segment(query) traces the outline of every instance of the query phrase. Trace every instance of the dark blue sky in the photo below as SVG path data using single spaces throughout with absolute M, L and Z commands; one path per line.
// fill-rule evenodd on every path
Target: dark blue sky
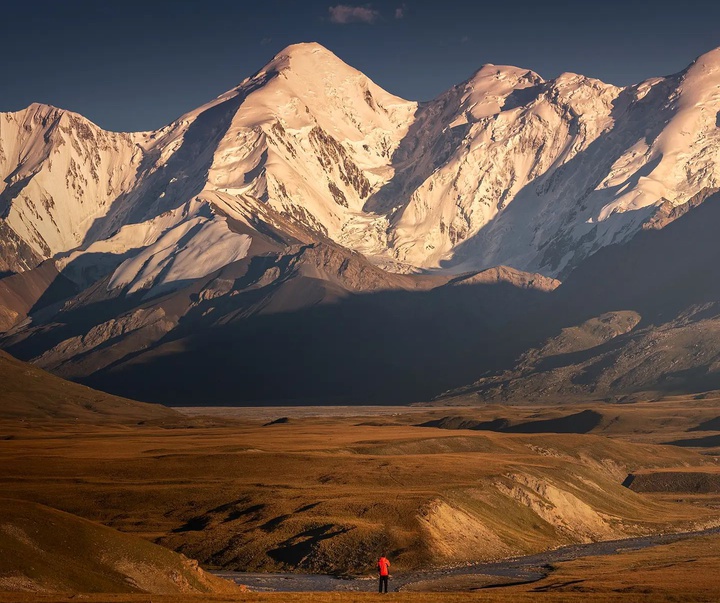
M 373 2 L 328 1 L 128 0 L 40 0 L 4 3 L 0 16 L 4 24 L 0 68 L 5 83 L 0 89 L 0 111 L 18 110 L 33 102 L 43 102 L 80 112 L 108 130 L 156 129 L 228 89 L 256 71 L 288 44 L 304 41 L 318 41 L 391 92 L 410 99 L 427 100 L 468 77 L 483 63 L 510 64 L 531 68 L 547 79 L 565 71 L 574 71 L 622 85 L 681 70 L 698 55 L 720 45 L 720 2 L 688 0 L 674 2 L 656 1 L 511 1 L 475 2 L 468 0 Z

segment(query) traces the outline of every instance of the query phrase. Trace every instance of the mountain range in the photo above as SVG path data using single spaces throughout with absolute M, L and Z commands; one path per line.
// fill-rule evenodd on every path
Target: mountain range
M 621 88 L 569 72 L 547 81 L 530 70 L 489 64 L 431 102 L 417 103 L 391 95 L 317 43 L 291 45 L 237 87 L 156 132 L 108 133 L 76 113 L 38 104 L 0 117 L 0 345 L 12 354 L 55 373 L 126 397 L 182 404 L 300 401 L 413 401 L 449 392 L 510 400 L 547 397 L 620 396 L 639 392 L 692 391 L 720 387 L 715 365 L 720 349 L 715 336 L 715 217 L 720 177 L 720 48 L 701 56 L 682 72 Z

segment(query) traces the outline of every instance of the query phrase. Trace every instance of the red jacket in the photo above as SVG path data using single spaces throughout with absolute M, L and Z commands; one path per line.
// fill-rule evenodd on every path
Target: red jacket
M 389 574 L 390 563 L 388 559 L 384 557 L 381 557 L 378 562 L 377 565 L 380 576 L 388 576 Z

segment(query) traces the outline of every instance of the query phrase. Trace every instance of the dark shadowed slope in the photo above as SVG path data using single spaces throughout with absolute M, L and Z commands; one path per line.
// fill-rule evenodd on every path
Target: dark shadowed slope
M 133 423 L 151 420 L 173 420 L 180 416 L 174 411 L 160 405 L 142 403 L 113 396 L 62 379 L 12 357 L 4 352 L 0 351 L 0 418 L 9 419 L 59 419 L 86 422 L 104 422 Z
M 328 243 L 290 247 L 286 252 L 246 258 L 170 294 L 153 298 L 142 292 L 135 295 L 110 294 L 102 282 L 70 301 L 58 314 L 38 313 L 30 327 L 5 339 L 4 344 L 13 353 L 61 375 L 107 391 L 143 400 L 192 405 L 283 401 L 358 402 L 401 402 L 427 398 L 474 380 L 481 367 L 516 357 L 527 345 L 526 339 L 534 335 L 524 330 L 515 334 L 515 320 L 544 299 L 557 281 L 500 267 L 448 283 L 448 276 L 401 275 L 384 272 L 358 254 Z
M 445 429 L 464 429 L 480 431 L 492 431 L 510 433 L 522 433 L 526 434 L 539 433 L 589 433 L 601 423 L 603 416 L 599 413 L 589 409 L 555 418 L 513 423 L 508 418 L 498 418 L 491 420 L 480 421 L 459 416 L 449 416 L 428 421 L 418 426 L 425 427 L 435 427 Z
M 534 318 L 543 320 L 555 334 L 542 345 L 530 350 L 509 370 L 477 382 L 473 389 L 486 399 L 526 400 L 589 397 L 619 397 L 640 392 L 662 395 L 670 393 L 697 392 L 720 388 L 720 248 L 717 242 L 717 230 L 720 223 L 720 194 L 714 194 L 703 203 L 661 230 L 647 230 L 625 244 L 604 248 L 580 265 L 552 295 L 552 310 Z
M 255 402 L 398 403 L 425 399 L 472 379 L 480 367 L 516 356 L 527 334 L 508 337 L 514 318 L 545 295 L 542 291 L 521 288 L 507 282 L 483 285 L 443 286 L 427 290 L 388 289 L 371 292 L 348 291 L 347 284 L 302 270 L 282 282 L 271 283 L 261 291 L 242 291 L 223 305 L 214 300 L 211 322 L 200 319 L 205 309 L 200 305 L 181 319 L 178 326 L 155 346 L 89 376 L 85 382 L 98 387 L 140 399 L 176 404 L 245 403 Z M 139 378 L 145 371 L 154 376 L 152 382 Z M 192 374 L 192 380 L 177 377 Z
M 53 261 L 46 261 L 34 269 L 18 274 L 11 274 L 0 279 L 0 332 L 6 331 L 19 322 L 26 318 L 31 311 L 38 310 L 55 302 L 66 298 L 77 292 L 74 284 L 58 272 Z
M 604 248 L 588 259 L 569 277 L 557 291 L 557 302 L 574 311 L 572 317 L 583 320 L 609 311 L 634 310 L 643 317 L 643 324 L 660 324 L 677 316 L 690 306 L 720 303 L 720 246 L 718 242 L 718 228 L 720 224 L 720 193 L 715 193 L 698 206 L 662 229 L 644 231 L 627 243 Z

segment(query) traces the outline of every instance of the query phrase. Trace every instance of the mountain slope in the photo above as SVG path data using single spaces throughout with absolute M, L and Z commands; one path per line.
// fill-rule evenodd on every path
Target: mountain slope
M 553 275 L 564 273 L 601 246 L 629 239 L 666 199 L 672 206 L 681 205 L 705 186 L 716 186 L 720 175 L 720 134 L 716 117 L 720 109 L 720 48 L 701 57 L 681 73 L 621 89 L 575 74 L 563 74 L 548 83 L 532 72 L 509 67 L 486 65 L 472 79 L 424 107 L 414 127 L 416 138 L 403 141 L 397 190 L 405 203 L 394 212 L 395 248 L 401 259 L 417 264 L 474 267 L 502 264 Z
M 470 388 L 484 398 L 513 400 L 627 396 L 642 392 L 647 396 L 720 389 L 720 292 L 717 276 L 720 260 L 715 229 L 720 221 L 720 194 L 716 193 L 695 209 L 661 230 L 647 230 L 626 244 L 609 246 L 581 264 L 555 292 L 543 318 L 553 336 L 541 345 L 526 352 L 512 369 L 483 379 Z
M 0 590 L 7 591 L 94 593 L 120 593 L 141 592 L 158 594 L 201 593 L 234 593 L 240 590 L 231 583 L 206 573 L 195 562 L 155 544 L 64 512 L 27 501 L 0 499 L 0 546 L 4 553 L 0 561 Z
M 32 269 L 25 272 L 0 278 L 0 332 L 8 330 L 17 323 L 22 321 L 31 313 L 56 301 L 60 301 L 77 292 L 74 283 L 59 273 L 53 261 L 47 261 Z
M 114 200 L 127 189 L 132 181 L 141 156 L 137 143 L 139 136 L 106 132 L 79 115 L 44 105 L 35 104 L 17 113 L 4 113 L 0 118 L 0 230 L 0 270 L 21 271 L 35 266 L 41 261 L 82 244 L 86 233 L 94 221 L 106 213 Z
M 47 258 L 78 249 L 103 256 L 105 274 L 144 249 L 144 260 L 163 267 L 189 247 L 212 251 L 204 269 L 170 275 L 160 285 L 206 273 L 238 258 L 249 240 L 235 235 L 227 217 L 251 229 L 302 230 L 301 243 L 327 237 L 396 269 L 443 267 L 458 272 L 505 265 L 550 275 L 563 274 L 601 246 L 629 239 L 664 206 L 667 216 L 703 189 L 718 186 L 720 49 L 705 54 L 679 74 L 620 89 L 573 73 L 547 81 L 529 70 L 487 64 L 468 80 L 422 106 L 390 95 L 318 44 L 298 44 L 285 49 L 261 70 L 225 94 L 154 133 L 108 134 L 75 114 L 39 105 L 2 117 L 0 166 L 5 185 L 0 193 L 5 270 L 24 270 Z M 155 280 L 142 277 L 139 283 L 150 287 Z
M 427 104 L 396 98 L 318 44 L 292 45 L 235 88 L 157 131 L 131 134 L 107 133 L 78 115 L 41 105 L 0 117 L 0 271 L 19 272 L 0 279 L 2 345 L 12 353 L 59 374 L 140 398 L 229 400 L 238 386 L 233 367 L 245 366 L 240 399 L 341 399 L 345 383 L 361 384 L 351 399 L 426 396 L 473 381 L 484 371 L 509 367 L 512 359 L 568 326 L 582 340 L 605 336 L 602 328 L 580 324 L 614 310 L 597 306 L 604 293 L 584 300 L 598 312 L 557 316 L 548 303 L 563 298 L 553 277 L 571 275 L 609 245 L 634 241 L 648 229 L 662 232 L 681 216 L 692 216 L 720 186 L 720 48 L 705 54 L 680 73 L 621 88 L 567 72 L 548 82 L 529 70 L 486 64 L 469 79 Z M 210 376 L 191 393 L 172 365 L 181 358 L 188 373 Z M 265 390 L 281 358 L 288 379 Z M 154 383 L 136 378 L 150 366 L 166 376 Z M 529 324 L 527 306 L 535 305 L 536 324 Z
M 62 379 L 14 358 L 0 350 L 0 418 L 29 420 L 58 419 L 93 423 L 98 422 L 133 423 L 152 420 L 177 420 L 181 415 L 170 409 L 159 405 L 142 403 L 109 395 Z
M 8 333 L 2 343 L 8 350 L 60 375 L 131 398 L 175 404 L 248 403 L 254 401 L 358 401 L 395 402 L 429 396 L 473 380 L 479 363 L 497 361 L 529 336 L 507 339 L 502 329 L 524 313 L 527 304 L 538 304 L 559 283 L 540 276 L 500 268 L 454 279 L 441 275 L 403 275 L 384 272 L 362 256 L 333 244 L 320 243 L 288 247 L 285 251 L 244 259 L 173 291 L 149 299 L 144 292 L 126 293 L 106 288 L 109 277 L 66 302 L 60 311 L 37 312 L 32 323 Z

